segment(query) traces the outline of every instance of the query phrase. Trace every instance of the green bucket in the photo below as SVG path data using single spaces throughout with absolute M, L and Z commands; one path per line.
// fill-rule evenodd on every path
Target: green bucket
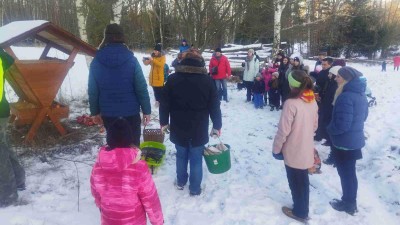
M 166 147 L 164 144 L 158 142 L 148 141 L 140 144 L 140 148 L 142 151 L 142 159 L 145 160 L 150 167 L 157 167 L 161 165 L 164 160 L 165 157 Z
M 215 174 L 220 174 L 226 172 L 231 168 L 230 151 L 230 145 L 225 144 L 225 145 L 228 149 L 220 154 L 218 155 L 204 155 L 204 158 L 208 169 L 210 173 Z M 213 145 L 214 148 L 217 145 Z

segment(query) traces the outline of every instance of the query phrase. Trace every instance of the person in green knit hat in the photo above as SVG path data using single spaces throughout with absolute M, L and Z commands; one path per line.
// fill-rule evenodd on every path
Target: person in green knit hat
M 7 133 L 8 119 L 10 115 L 10 109 L 8 101 L 6 100 L 4 87 L 5 81 L 5 73 L 9 67 L 13 64 L 14 61 L 12 57 L 6 53 L 3 49 L 0 49 L 0 207 L 5 207 L 10 205 L 16 202 L 18 195 L 17 190 L 25 190 L 25 172 L 23 168 L 20 164 L 18 160 L 17 155 L 9 148 Z

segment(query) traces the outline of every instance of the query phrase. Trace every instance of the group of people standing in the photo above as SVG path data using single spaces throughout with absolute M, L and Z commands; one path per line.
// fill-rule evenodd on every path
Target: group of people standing
M 357 212 L 357 195 L 358 185 L 356 173 L 356 161 L 362 158 L 361 149 L 365 146 L 364 125 L 368 115 L 368 104 L 365 93 L 366 85 L 362 73 L 351 67 L 338 65 L 334 67 L 334 60 L 322 52 L 316 65 L 310 76 L 304 69 L 299 68 L 295 64 L 289 69 L 286 78 L 289 84 L 290 90 L 288 97 L 284 102 L 283 109 L 273 145 L 273 155 L 276 159 L 284 160 L 288 181 L 294 203 L 292 208 L 286 207 L 281 208 L 284 214 L 301 222 L 306 222 L 309 218 L 309 186 L 308 169 L 314 165 L 314 138 L 319 142 L 323 137 L 332 150 L 324 163 L 336 165 L 342 188 L 342 199 L 333 199 L 330 203 L 333 209 L 353 215 Z M 322 69 L 318 69 L 321 64 Z
M 282 208 L 283 213 L 292 218 L 304 222 L 309 218 L 309 189 L 308 168 L 312 167 L 314 162 L 314 133 L 327 140 L 331 148 L 330 160 L 336 166 L 341 182 L 343 194 L 341 200 L 335 199 L 329 203 L 336 210 L 346 212 L 353 215 L 357 210 L 357 192 L 358 186 L 355 166 L 357 160 L 362 158 L 361 148 L 365 145 L 364 131 L 364 122 L 368 115 L 368 104 L 364 93 L 366 86 L 361 73 L 352 67 L 340 66 L 333 66 L 333 59 L 321 56 L 311 76 L 300 55 L 292 55 L 289 59 L 280 52 L 272 65 L 267 65 L 259 76 L 259 59 L 251 48 L 243 64 L 244 70 L 243 81 L 247 89 L 246 102 L 254 101 L 256 107 L 261 108 L 268 99 L 272 110 L 283 108 L 272 148 L 273 156 L 277 159 L 284 160 L 288 180 L 293 200 L 293 208 L 287 207 Z M 93 168 L 90 180 L 92 194 L 100 211 L 102 224 L 146 224 L 146 214 L 153 225 L 160 225 L 164 223 L 160 199 L 146 163 L 141 160 L 140 142 L 141 122 L 145 125 L 150 122 L 151 106 L 145 77 L 137 59 L 125 44 L 125 37 L 121 27 L 116 24 L 110 24 L 105 28 L 103 40 L 90 66 L 88 90 L 90 109 L 91 114 L 99 124 L 103 123 L 107 132 L 107 145 L 101 147 Z M 170 133 L 170 139 L 176 149 L 176 178 L 175 185 L 178 190 L 183 190 L 189 182 L 189 195 L 196 196 L 201 194 L 202 171 L 202 157 L 205 145 L 209 140 L 209 136 L 221 136 L 222 121 L 220 105 L 221 100 L 228 102 L 226 79 L 232 74 L 228 59 L 223 55 L 220 47 L 216 49 L 207 71 L 205 61 L 200 52 L 188 46 L 185 40 L 175 64 L 175 73 L 165 78 L 165 56 L 162 51 L 161 45 L 157 44 L 151 57 L 142 59 L 145 65 L 151 65 L 149 81 L 154 91 L 156 101 L 159 106 L 160 125 L 162 130 Z M 6 192 L 5 184 L 21 189 L 25 187 L 25 178 L 24 171 L 8 147 L 5 128 L 6 120 L 9 114 L 5 106 L 4 90 L 0 90 L 0 161 L 0 207 L 16 199 L 16 191 Z M 1 50 L 0 74 L 9 67 L 10 61 Z M 212 122 L 211 134 L 209 132 L 209 121 L 210 117 Z M 1 86 L 3 86 L 4 78 L 0 76 Z M 320 63 L 322 67 L 320 71 L 316 68 Z
M 105 29 L 103 41 L 90 66 L 89 79 L 89 100 L 91 115 L 95 117 L 98 123 L 104 123 L 107 133 L 107 145 L 101 147 L 90 179 L 92 192 L 97 206 L 100 210 L 102 224 L 146 224 L 146 214 L 149 218 L 152 225 L 159 225 L 164 223 L 161 205 L 153 180 L 146 163 L 141 160 L 141 151 L 136 147 L 140 145 L 141 123 L 140 111 L 142 112 L 144 126 L 150 121 L 151 107 L 149 95 L 144 75 L 137 59 L 125 44 L 124 34 L 121 27 L 116 24 L 110 24 Z M 217 91 L 216 82 L 209 76 L 205 66 L 205 61 L 198 51 L 187 46 L 186 40 L 183 40 L 178 57 L 174 62 L 175 72 L 167 77 L 165 58 L 161 44 L 156 44 L 151 56 L 143 58 L 144 65 L 150 65 L 149 82 L 153 89 L 156 103 L 159 108 L 160 127 L 165 132 L 170 132 L 170 141 L 175 144 L 176 152 L 176 178 L 175 185 L 178 190 L 183 190 L 189 182 L 189 192 L 191 196 L 201 195 L 202 170 L 202 161 L 204 146 L 209 140 L 209 117 L 213 124 L 210 135 L 218 137 L 221 133 L 222 122 L 220 106 L 221 94 Z

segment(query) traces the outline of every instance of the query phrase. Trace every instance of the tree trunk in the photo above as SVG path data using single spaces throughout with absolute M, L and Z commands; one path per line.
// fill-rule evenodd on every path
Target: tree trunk
M 281 37 L 280 33 L 281 31 L 281 17 L 284 7 L 285 9 L 286 1 L 288 0 L 274 0 L 274 38 L 273 45 L 272 56 L 274 56 L 278 53 L 280 49 Z
M 84 9 L 83 0 L 76 0 L 76 6 L 77 12 L 78 24 L 79 34 L 82 41 L 88 42 L 88 39 L 86 31 L 86 21 L 87 13 L 85 16 Z
M 112 19 L 111 23 L 115 23 L 120 24 L 121 19 L 122 9 L 124 5 L 124 0 L 119 0 L 113 5 L 112 9 L 113 7 L 113 21 Z

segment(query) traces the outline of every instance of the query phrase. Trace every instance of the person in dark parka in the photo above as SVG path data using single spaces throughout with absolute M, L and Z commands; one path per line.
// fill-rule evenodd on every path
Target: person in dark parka
M 182 190 L 189 180 L 190 184 L 189 189 L 191 195 L 199 195 L 201 192 L 202 170 L 202 157 L 204 149 L 204 145 L 209 142 L 208 130 L 210 117 L 213 123 L 212 134 L 218 136 L 220 135 L 220 130 L 222 126 L 222 122 L 219 96 L 212 78 L 208 76 L 203 57 L 197 50 L 192 49 L 183 53 L 183 58 L 179 66 L 176 67 L 176 73 L 169 76 L 165 86 L 159 108 L 160 124 L 163 130 L 170 128 L 170 139 L 175 145 L 177 152 L 176 157 L 176 166 L 177 178 L 176 185 L 179 190 Z M 188 162 L 190 162 L 190 175 L 187 174 Z
M 316 81 L 316 85 L 314 89 L 314 90 L 318 97 L 317 98 L 317 102 L 319 107 L 321 107 L 321 102 L 324 97 L 327 90 L 327 84 L 329 80 L 329 71 L 333 62 L 333 59 L 329 57 L 322 59 L 322 70 L 317 74 Z M 321 141 L 324 137 L 325 131 L 325 126 L 322 121 L 324 118 L 322 114 L 321 115 L 321 110 L 319 110 L 319 126 L 316 132 L 315 138 L 313 138 L 317 141 Z M 325 143 L 325 145 L 327 144 L 329 143 Z
M 358 184 L 356 172 L 356 161 L 362 158 L 361 148 L 365 146 L 364 129 L 364 124 L 368 115 L 368 103 L 365 93 L 366 85 L 359 77 L 364 75 L 352 67 L 346 67 L 339 69 L 336 79 L 338 86 L 333 103 L 334 105 L 331 121 L 327 128 L 332 144 L 332 152 L 335 163 L 341 182 L 342 190 L 343 194 L 341 200 L 335 199 L 330 202 L 331 206 L 338 211 L 343 211 L 352 215 L 357 212 L 357 196 Z
M 10 148 L 7 135 L 8 119 L 10 115 L 10 109 L 9 104 L 6 98 L 4 89 L 5 73 L 9 67 L 13 64 L 14 61 L 12 57 L 6 53 L 3 49 L 0 49 L 0 80 L 1 78 L 0 86 L 1 84 L 0 91 L 0 207 L 5 207 L 10 205 L 16 202 L 18 195 L 17 190 L 25 190 L 25 172 L 23 168 L 19 162 L 16 154 Z
M 279 74 L 279 88 L 281 97 L 282 105 L 283 105 L 286 100 L 287 99 L 290 92 L 289 82 L 288 81 L 286 76 L 285 75 L 289 67 L 289 58 L 285 57 L 283 59 L 282 57 L 282 62 L 280 65 L 278 70 Z
M 319 124 L 319 128 L 321 128 L 321 137 L 326 139 L 326 146 L 331 146 L 331 142 L 329 134 L 327 132 L 327 127 L 329 124 L 332 118 L 333 105 L 332 105 L 336 91 L 338 86 L 336 81 L 335 80 L 336 77 L 340 68 L 343 68 L 340 66 L 333 66 L 329 71 L 329 76 L 328 74 L 329 79 L 325 84 L 323 92 L 325 93 L 324 98 L 321 99 L 321 101 L 319 109 L 319 117 L 323 118 L 319 121 L 323 124 Z M 334 161 L 331 153 L 330 152 L 327 159 L 323 160 L 324 163 L 330 165 L 334 164 Z
M 133 133 L 132 144 L 139 146 L 140 142 L 141 128 L 141 122 L 140 111 L 143 111 L 143 122 L 145 125 L 149 122 L 151 111 L 150 100 L 146 82 L 140 65 L 137 59 L 124 43 L 124 34 L 122 28 L 116 24 L 108 24 L 105 30 L 103 41 L 90 66 L 88 88 L 90 111 L 92 116 L 95 116 L 95 121 L 103 121 L 107 132 L 114 121 L 121 117 L 129 121 Z

